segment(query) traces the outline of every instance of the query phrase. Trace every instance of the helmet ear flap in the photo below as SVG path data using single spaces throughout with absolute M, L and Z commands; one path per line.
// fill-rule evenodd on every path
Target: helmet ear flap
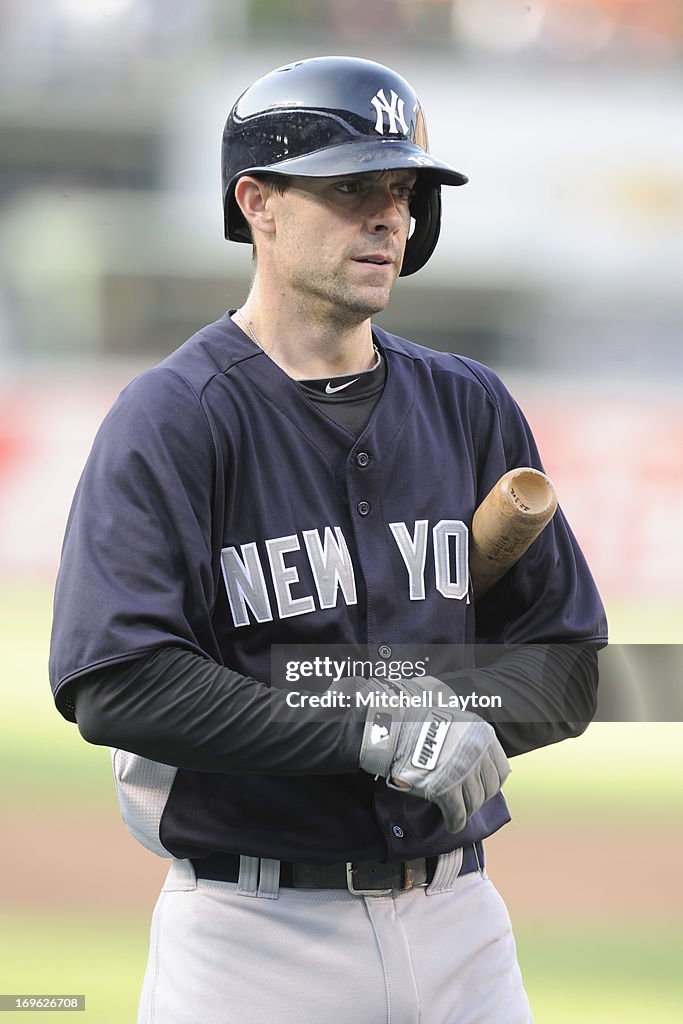
M 427 184 L 422 187 L 418 186 L 410 208 L 411 215 L 414 220 L 414 229 L 407 242 L 401 270 L 399 276 L 408 276 L 420 270 L 430 258 L 436 246 L 440 232 L 441 216 L 441 193 L 439 185 Z
M 233 183 L 226 193 L 224 199 L 224 234 L 226 239 L 236 241 L 250 243 L 252 242 L 251 233 L 237 202 L 234 194 L 235 190 Z

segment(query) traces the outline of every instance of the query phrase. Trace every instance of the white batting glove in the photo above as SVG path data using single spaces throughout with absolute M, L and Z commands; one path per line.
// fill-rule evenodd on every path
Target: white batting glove
M 441 810 L 446 828 L 452 832 L 461 831 L 470 816 L 499 791 L 510 771 L 509 763 L 491 725 L 473 713 L 439 706 L 438 693 L 443 695 L 442 703 L 447 704 L 452 691 L 435 677 L 423 677 L 388 684 L 371 679 L 359 692 L 387 693 L 388 697 L 381 705 L 368 707 L 359 761 L 360 767 L 371 774 L 386 777 L 389 787 L 412 793 L 436 804 Z M 424 695 L 431 693 L 432 707 L 389 706 L 411 698 L 428 703 L 430 699 Z

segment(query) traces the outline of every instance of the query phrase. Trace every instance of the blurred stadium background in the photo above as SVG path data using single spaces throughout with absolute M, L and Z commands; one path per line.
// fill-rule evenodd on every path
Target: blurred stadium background
M 613 640 L 622 645 L 658 645 L 679 695 L 683 497 L 683 107 L 683 0 L 66 0 L 0 0 L 0 675 L 4 693 L 0 733 L 0 807 L 2 818 L 0 993 L 84 992 L 93 1023 L 132 1021 L 145 956 L 148 920 L 164 867 L 129 839 L 118 819 L 105 751 L 86 746 L 51 707 L 46 670 L 51 593 L 69 501 L 97 425 L 124 383 L 244 297 L 250 273 L 248 248 L 224 243 L 220 227 L 219 140 L 228 107 L 251 80 L 282 63 L 321 53 L 348 53 L 388 62 L 414 83 L 427 111 L 432 150 L 471 175 L 467 189 L 446 191 L 443 231 L 435 256 L 420 274 L 399 284 L 381 324 L 425 344 L 469 354 L 497 368 L 524 407 L 607 603 Z M 598 722 L 579 740 L 517 759 L 508 789 L 515 822 L 490 843 L 491 872 L 508 899 L 537 1022 L 666 1022 L 680 1019 L 683 820 L 681 724 Z M 647 699 L 648 670 L 637 681 Z

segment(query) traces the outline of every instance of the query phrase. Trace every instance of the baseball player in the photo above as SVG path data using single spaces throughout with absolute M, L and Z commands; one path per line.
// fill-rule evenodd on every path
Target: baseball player
M 467 177 L 429 154 L 424 111 L 410 84 L 386 66 L 355 58 L 325 57 L 301 61 L 268 74 L 243 92 L 227 118 L 222 153 L 225 237 L 253 245 L 256 260 L 252 286 L 241 308 L 229 311 L 127 386 L 102 424 L 75 495 L 57 584 L 50 668 L 56 706 L 90 742 L 110 746 L 122 815 L 134 836 L 172 864 L 155 913 L 138 1019 L 145 1024 L 317 1024 L 324 1019 L 340 1024 L 518 1024 L 531 1020 L 506 909 L 485 870 L 484 841 L 510 819 L 501 790 L 512 755 L 580 733 L 595 712 L 597 648 L 606 641 L 605 616 L 589 570 L 561 511 L 518 562 L 480 601 L 469 575 L 468 534 L 474 510 L 501 474 L 516 466 L 542 467 L 531 432 L 518 406 L 491 369 L 453 354 L 432 351 L 373 326 L 398 276 L 415 273 L 430 259 L 440 231 L 441 185 L 463 185 Z M 361 647 L 372 667 L 360 674 L 351 658 L 331 681 L 324 653 Z M 301 680 L 289 686 L 274 651 L 318 651 L 318 661 L 286 660 Z M 503 696 L 504 712 L 461 710 L 470 695 Z M 407 647 L 415 655 L 408 673 L 389 676 L 380 669 Z

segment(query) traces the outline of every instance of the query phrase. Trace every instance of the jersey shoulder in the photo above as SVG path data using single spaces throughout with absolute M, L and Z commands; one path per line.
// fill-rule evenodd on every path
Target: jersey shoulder
M 497 407 L 512 400 L 505 385 L 495 371 L 489 367 L 471 358 L 452 352 L 445 352 L 433 349 L 373 327 L 373 331 L 384 350 L 395 353 L 399 356 L 420 366 L 433 375 L 452 375 L 454 385 L 470 385 L 484 392 Z
M 193 445 L 204 449 L 207 438 L 211 447 L 215 443 L 211 415 L 204 400 L 204 392 L 216 377 L 225 375 L 240 362 L 259 354 L 259 350 L 247 339 L 227 315 L 199 331 L 162 361 L 142 371 L 124 387 L 102 423 L 97 436 L 98 443 L 106 441 L 121 450 L 129 444 L 139 448 L 147 438 L 164 437 L 164 447 Z
M 228 375 L 232 369 L 244 361 L 260 354 L 260 350 L 247 338 L 226 313 L 223 317 L 201 329 L 161 361 L 144 370 L 125 387 L 114 407 L 140 408 L 162 420 L 167 419 L 171 425 L 178 420 L 181 407 L 185 413 L 191 405 L 198 414 L 205 415 L 204 392 L 214 379 Z
M 154 369 L 169 370 L 185 380 L 192 389 L 200 396 L 215 377 L 227 374 L 236 366 L 259 355 L 260 351 L 232 320 L 229 311 L 216 321 L 202 328 L 162 361 Z

